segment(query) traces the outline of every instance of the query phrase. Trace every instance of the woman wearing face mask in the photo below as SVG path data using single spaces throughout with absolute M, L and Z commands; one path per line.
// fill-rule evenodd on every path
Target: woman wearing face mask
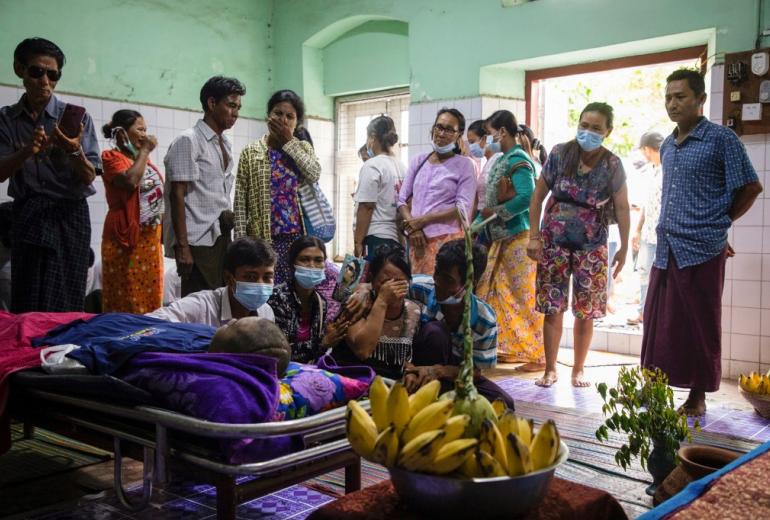
M 357 321 L 348 327 L 344 342 L 334 348 L 332 355 L 337 363 L 344 365 L 366 365 L 372 367 L 377 374 L 394 379 L 400 379 L 405 368 L 412 365 L 412 343 L 420 322 L 420 307 L 415 303 L 406 299 L 411 275 L 411 270 L 403 249 L 399 246 L 382 245 L 378 248 L 370 265 L 372 283 L 364 318 Z
M 572 371 L 572 384 L 577 387 L 590 386 L 583 376 L 583 367 L 593 333 L 593 320 L 605 316 L 607 300 L 608 264 L 608 222 L 613 204 L 621 236 L 621 246 L 612 260 L 612 276 L 622 271 L 627 252 L 630 217 L 625 173 L 620 159 L 601 145 L 613 128 L 613 108 L 605 103 L 589 103 L 581 113 L 576 139 L 554 147 L 537 182 L 530 207 L 530 239 L 527 249 L 528 256 L 537 262 L 537 310 L 545 315 L 543 334 L 546 359 L 545 374 L 535 383 L 541 386 L 551 386 L 557 379 L 556 362 L 562 331 L 563 313 L 567 310 L 570 275 L 573 280 L 572 308 L 574 316 L 574 363 Z M 543 201 L 550 191 L 551 197 L 545 211 L 541 228 L 539 220 Z
M 499 151 L 496 155 L 493 148 L 487 145 L 487 139 L 489 135 L 484 120 L 477 120 L 468 127 L 467 133 L 467 137 L 469 144 L 469 153 L 479 166 L 479 173 L 477 178 L 476 209 L 476 216 L 485 206 L 485 199 L 486 179 L 490 168 L 501 154 Z
M 536 166 L 531 154 L 530 142 L 519 126 L 514 115 L 505 109 L 493 113 L 487 123 L 503 153 L 488 176 L 485 195 L 486 206 L 480 213 L 477 222 L 497 214 L 496 218 L 485 226 L 486 235 L 492 242 L 489 250 L 487 267 L 477 287 L 477 295 L 492 307 L 498 317 L 506 317 L 498 321 L 497 355 L 499 361 L 526 364 L 519 368 L 528 371 L 543 370 L 544 358 L 542 332 L 543 316 L 535 310 L 535 292 L 536 264 L 527 257 L 530 200 L 535 186 Z
M 324 321 L 327 305 L 325 300 L 315 289 L 326 280 L 325 268 L 326 252 L 324 243 L 316 237 L 308 236 L 301 236 L 290 246 L 287 257 L 289 264 L 293 267 L 289 280 L 281 284 L 275 286 L 268 303 L 273 310 L 276 324 L 284 332 L 292 348 L 292 361 L 303 363 L 312 363 L 343 337 L 348 325 L 343 321 L 335 327 L 329 327 L 329 333 L 324 337 Z
M 288 251 L 292 243 L 304 233 L 298 190 L 300 183 L 312 184 L 318 181 L 321 169 L 308 135 L 303 127 L 305 108 L 301 98 L 291 90 L 281 90 L 272 95 L 267 106 L 267 118 L 268 134 L 245 148 L 240 157 L 236 183 L 234 209 L 235 213 L 235 237 L 249 236 L 262 238 L 271 242 L 278 256 L 276 268 L 276 282 L 281 283 L 291 278 L 291 265 L 287 260 Z
M 461 224 L 458 220 L 457 208 L 470 220 L 476 193 L 476 175 L 473 161 L 462 155 L 459 145 L 465 126 L 465 118 L 457 109 L 442 108 L 438 113 L 431 131 L 433 151 L 416 157 L 411 164 L 399 194 L 399 212 L 404 221 L 404 230 L 408 236 L 410 247 L 410 257 L 413 273 L 433 275 L 436 252 L 446 242 L 463 236 Z
M 396 226 L 398 193 L 404 177 L 404 167 L 394 155 L 393 146 L 399 141 L 392 118 L 382 115 L 373 119 L 367 126 L 367 134 L 366 153 L 369 158 L 361 168 L 355 199 L 357 205 L 354 235 L 354 254 L 358 257 L 365 255 L 368 262 L 374 258 L 374 251 L 380 246 L 386 244 L 392 247 L 400 245 L 398 230 Z
M 118 110 L 103 128 L 105 138 L 113 140 L 115 147 L 102 153 L 105 193 L 109 209 L 105 219 L 102 238 L 102 260 L 103 312 L 123 312 L 141 314 L 155 310 L 162 305 L 163 281 L 163 263 L 161 243 L 161 221 L 164 210 L 163 187 L 163 177 L 148 157 L 157 144 L 156 137 L 147 134 L 146 123 L 140 113 L 133 110 Z

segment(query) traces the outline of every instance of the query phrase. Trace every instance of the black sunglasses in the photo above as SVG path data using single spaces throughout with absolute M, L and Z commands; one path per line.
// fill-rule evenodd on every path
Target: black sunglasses
M 48 79 L 53 82 L 58 81 L 61 77 L 62 74 L 60 70 L 47 69 L 42 67 L 36 66 L 28 66 L 27 71 L 28 75 L 32 78 L 37 79 L 41 78 L 43 75 L 47 75 Z

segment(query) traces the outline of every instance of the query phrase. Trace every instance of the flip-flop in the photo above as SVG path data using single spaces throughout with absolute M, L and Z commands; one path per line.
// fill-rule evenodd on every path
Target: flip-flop
M 535 385 L 544 388 L 549 388 L 558 381 L 558 377 L 550 377 L 544 376 L 534 381 Z

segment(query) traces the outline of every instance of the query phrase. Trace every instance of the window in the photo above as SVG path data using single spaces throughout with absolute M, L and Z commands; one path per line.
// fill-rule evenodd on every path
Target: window
M 409 96 L 407 92 L 399 91 L 385 95 L 381 94 L 337 100 L 337 140 L 335 152 L 335 171 L 337 186 L 337 235 L 334 246 L 334 257 L 340 259 L 347 253 L 353 253 L 353 228 L 355 216 L 355 205 L 353 199 L 357 186 L 359 172 L 363 163 L 358 154 L 359 148 L 366 144 L 366 127 L 372 119 L 382 114 L 392 117 L 399 139 L 393 153 L 406 165 L 408 160 Z

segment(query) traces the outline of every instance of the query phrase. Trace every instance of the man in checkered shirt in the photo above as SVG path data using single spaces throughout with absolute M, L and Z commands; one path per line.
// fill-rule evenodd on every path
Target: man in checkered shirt
M 672 385 L 691 389 L 689 396 L 679 412 L 699 416 L 706 411 L 705 393 L 719 390 L 721 375 L 721 299 L 724 281 L 726 259 L 734 254 L 727 242 L 728 231 L 733 222 L 746 213 L 763 189 L 740 140 L 732 130 L 710 122 L 700 114 L 706 98 L 703 76 L 696 70 L 680 69 L 667 78 L 665 102 L 669 118 L 678 125 L 660 147 L 664 181 L 657 233 L 657 248 L 644 309 L 644 332 L 641 356 L 642 366 L 662 368 Z
M 231 143 L 222 133 L 235 125 L 241 105 L 241 96 L 245 95 L 245 87 L 238 79 L 216 76 L 209 79 L 201 89 L 200 100 L 205 115 L 193 127 L 185 131 L 172 142 L 164 159 L 167 179 L 166 193 L 168 197 L 166 207 L 171 209 L 166 214 L 164 225 L 164 244 L 166 255 L 176 259 L 177 270 L 181 280 L 181 297 L 202 290 L 212 290 L 225 285 L 222 277 L 225 252 L 231 240 L 231 231 L 234 225 L 234 215 L 230 205 L 233 182 L 233 160 Z

